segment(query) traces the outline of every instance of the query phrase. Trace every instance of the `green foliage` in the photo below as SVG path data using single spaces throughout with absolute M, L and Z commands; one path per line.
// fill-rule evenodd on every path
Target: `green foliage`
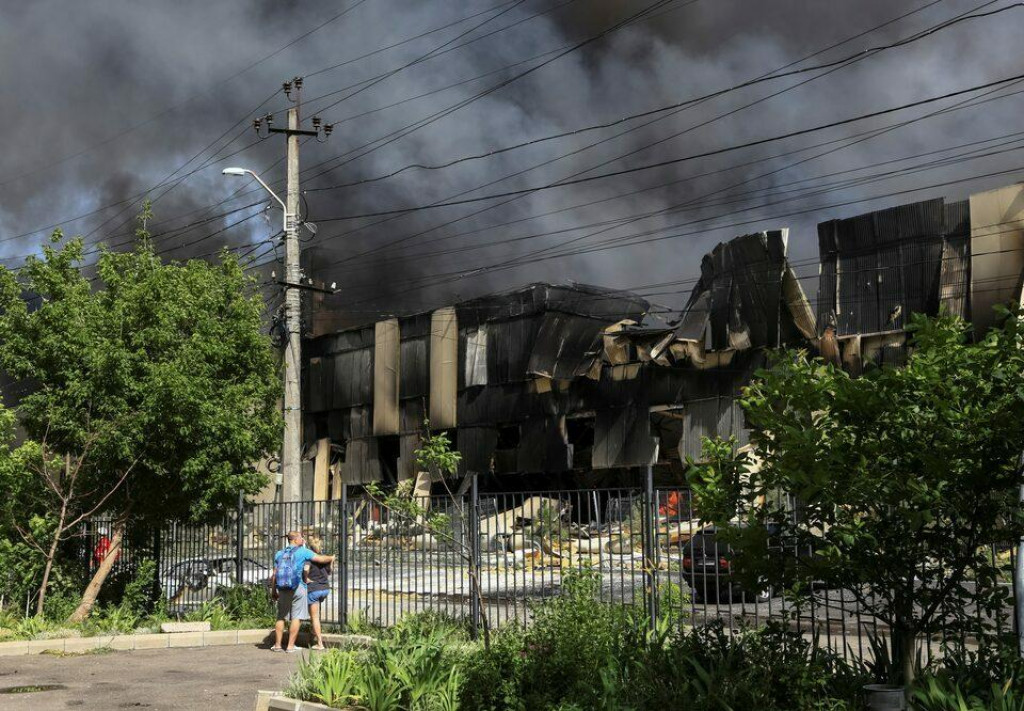
M 164 264 L 145 238 L 133 252 L 102 252 L 97 263 L 98 284 L 94 286 L 82 272 L 83 240 L 64 240 L 58 231 L 40 258 L 30 258 L 18 272 L 0 268 L 0 366 L 18 381 L 32 381 L 38 386 L 21 400 L 17 414 L 29 437 L 43 445 L 43 453 L 69 454 L 82 465 L 74 497 L 76 513 L 100 505 L 112 514 L 159 520 L 203 514 L 236 498 L 239 490 L 255 494 L 265 482 L 251 464 L 272 448 L 279 433 L 275 403 L 279 388 L 274 357 L 261 325 L 262 303 L 237 261 L 225 252 L 219 265 L 198 261 Z
M 417 636 L 407 633 L 380 640 L 369 650 L 361 653 L 333 649 L 302 663 L 292 678 L 287 693 L 294 698 L 319 702 L 337 708 L 362 708 L 371 711 L 457 711 L 460 705 L 459 694 L 462 683 L 461 673 L 450 657 L 443 634 L 437 631 Z
M 217 595 L 226 612 L 231 619 L 238 620 L 252 621 L 251 627 L 258 627 L 272 624 L 275 618 L 275 607 L 269 589 L 263 585 L 237 585 L 222 589 Z
M 956 684 L 943 677 L 929 677 L 913 692 L 914 708 L 918 711 L 1024 711 L 1024 694 L 1014 687 L 1014 682 L 1012 678 L 1001 684 L 993 684 L 984 692 L 973 694 L 967 693 Z
M 991 627 L 978 627 L 978 620 L 994 620 L 1003 612 L 1007 589 L 999 584 L 1000 569 L 987 551 L 989 545 L 1016 539 L 1024 532 L 1024 514 L 1016 502 L 1022 475 L 1016 463 L 1024 441 L 1024 322 L 1015 314 L 976 343 L 969 342 L 966 324 L 949 316 L 912 319 L 913 349 L 904 368 L 869 368 L 860 378 L 799 352 L 783 353 L 745 389 L 742 401 L 752 432 L 753 453 L 736 454 L 729 442 L 706 442 L 704 463 L 692 469 L 691 481 L 702 516 L 720 526 L 720 537 L 734 546 L 737 574 L 751 586 L 766 583 L 799 599 L 806 599 L 814 581 L 855 592 L 864 611 L 894 628 L 894 666 L 910 675 L 912 641 L 920 634 L 968 630 L 984 637 Z M 798 562 L 791 550 L 814 551 Z M 972 615 L 968 599 L 988 614 Z M 793 517 L 791 500 L 790 494 L 799 506 L 800 517 Z
M 457 473 L 459 464 L 461 460 L 461 454 L 451 449 L 451 441 L 445 431 L 434 434 L 429 431 L 429 420 L 423 424 L 428 429 L 421 439 L 420 447 L 416 449 L 415 454 L 418 465 L 428 472 L 445 477 L 452 476 Z

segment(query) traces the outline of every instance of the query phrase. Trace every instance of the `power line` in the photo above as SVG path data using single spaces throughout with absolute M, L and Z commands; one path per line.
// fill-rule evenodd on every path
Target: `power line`
M 208 90 L 190 96 L 182 101 L 172 105 L 149 117 L 101 141 L 44 165 L 26 171 L 0 182 L 0 186 L 5 186 L 16 181 L 26 178 L 62 164 L 98 148 L 108 145 L 128 134 L 157 121 L 200 96 L 224 85 L 236 78 L 271 59 L 312 34 L 342 17 L 368 0 L 356 0 L 356 2 L 340 12 L 282 46 L 215 84 Z
M 1024 73 L 1007 78 L 873 112 L 744 143 L 611 172 L 478 197 L 446 202 L 336 217 L 318 218 L 321 223 L 398 214 L 479 202 L 504 197 L 526 194 L 631 174 L 731 152 L 817 132 L 933 103 L 958 96 L 1024 79 Z M 333 188 L 310 188 L 307 192 Z
M 464 156 L 435 164 L 414 163 L 381 175 L 340 184 L 310 189 L 316 191 L 352 187 L 389 179 L 411 170 L 441 170 L 463 163 L 487 158 L 554 140 L 577 136 L 592 131 L 610 128 L 630 121 L 701 102 L 762 83 L 810 72 L 840 66 L 858 58 L 890 49 L 902 47 L 925 38 L 962 22 L 989 17 L 1006 11 L 1024 7 L 1024 2 L 1015 4 L 987 12 L 955 18 L 918 34 L 890 44 L 868 48 L 838 60 L 790 71 L 763 76 L 693 98 L 621 117 L 611 121 L 590 125 L 529 140 L 479 153 Z
M 563 154 L 481 185 L 464 190 L 448 198 L 448 201 L 551 164 L 568 157 L 578 154 L 619 137 L 675 115 L 701 103 L 697 102 L 623 131 L 580 148 Z M 868 34 L 935 5 L 943 0 L 932 0 L 928 3 L 859 33 L 762 75 L 767 76 L 790 68 Z M 392 247 L 461 221 L 515 201 L 518 196 L 496 205 L 492 205 L 421 231 L 392 240 L 382 245 L 362 251 L 342 261 L 347 261 Z M 803 85 L 842 68 L 838 67 L 798 84 L 779 91 L 769 96 L 731 111 L 675 134 L 670 138 L 707 124 Z M 566 177 L 571 178 L 608 164 L 632 154 L 626 153 Z M 350 235 L 372 226 L 382 224 L 398 217 L 396 216 L 345 232 L 341 236 Z M 969 11 L 977 11 L 997 1 L 993 0 Z M 659 142 L 645 146 L 638 150 L 649 148 Z

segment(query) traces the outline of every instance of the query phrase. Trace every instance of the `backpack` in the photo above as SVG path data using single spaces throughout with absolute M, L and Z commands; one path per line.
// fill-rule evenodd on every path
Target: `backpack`
M 275 578 L 276 586 L 280 589 L 294 589 L 298 587 L 299 579 L 295 569 L 294 554 L 297 548 L 292 546 L 284 548 L 278 557 L 275 567 Z

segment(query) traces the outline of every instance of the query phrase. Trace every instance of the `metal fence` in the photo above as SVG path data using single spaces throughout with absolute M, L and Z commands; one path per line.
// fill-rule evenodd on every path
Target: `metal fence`
M 536 603 L 559 594 L 572 571 L 587 571 L 599 581 L 599 598 L 609 603 L 643 606 L 649 614 L 700 624 L 718 621 L 731 630 L 775 620 L 784 621 L 845 656 L 870 654 L 869 636 L 887 633 L 872 617 L 865 616 L 850 590 L 818 589 L 812 601 L 799 607 L 771 591 L 745 589 L 732 574 L 732 550 L 700 523 L 688 489 L 654 489 L 650 482 L 642 489 L 606 489 L 489 494 L 475 491 L 408 500 L 396 508 L 364 495 L 336 501 L 241 505 L 218 521 L 204 525 L 172 524 L 157 533 L 130 533 L 115 571 L 127 577 L 144 557 L 157 560 L 157 587 L 171 612 L 184 613 L 203 607 L 232 585 L 265 585 L 272 574 L 274 552 L 284 546 L 286 531 L 295 530 L 323 539 L 323 552 L 338 556 L 331 570 L 332 593 L 322 605 L 323 621 L 344 626 L 358 617 L 362 622 L 390 626 L 409 613 L 430 611 L 496 628 L 515 622 L 528 623 Z M 993 616 L 977 611 L 977 626 L 1001 630 L 1012 624 L 1012 547 L 991 550 L 1006 563 L 1005 608 Z M 105 523 L 93 523 L 82 553 L 94 567 L 102 558 Z M 924 650 L 929 657 L 943 640 L 936 640 Z

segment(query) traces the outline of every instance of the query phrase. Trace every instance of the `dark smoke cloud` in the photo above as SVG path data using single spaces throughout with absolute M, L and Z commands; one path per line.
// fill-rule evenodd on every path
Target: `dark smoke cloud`
M 76 222 L 69 218 L 147 191 L 237 121 L 241 135 L 224 153 L 253 141 L 246 118 L 287 77 L 305 75 L 496 4 L 496 0 L 368 0 L 344 17 L 230 81 L 223 81 L 342 10 L 345 3 L 234 0 L 169 2 L 36 0 L 0 8 L 0 96 L 4 97 L 4 151 L 0 164 L 0 255 L 11 264 L 38 247 L 46 232 L 15 236 L 58 222 L 92 240 L 125 241 L 136 206 L 119 215 L 119 207 Z M 931 196 L 957 197 L 1014 181 L 1012 175 L 837 208 L 836 203 L 1017 166 L 1018 152 L 871 185 L 759 207 L 772 199 L 737 195 L 752 188 L 811 189 L 790 182 L 1016 131 L 1021 99 L 1014 97 L 911 126 L 739 187 L 732 187 L 810 154 L 724 171 L 729 166 L 890 123 L 887 119 L 618 179 L 541 192 L 471 217 L 483 205 L 429 210 L 383 221 L 320 222 L 318 235 L 307 243 L 311 275 L 345 289 L 334 301 L 354 319 L 427 308 L 451 299 L 542 280 L 591 282 L 620 289 L 695 277 L 702 254 L 717 242 L 743 232 L 789 226 L 794 259 L 816 257 L 816 222 Z M 434 163 L 670 103 L 758 76 L 927 3 L 887 0 L 800 1 L 678 0 L 653 20 L 634 24 L 394 143 L 303 184 L 309 188 L 358 180 L 414 163 Z M 711 119 L 803 80 L 787 79 L 721 97 L 469 195 L 508 190 L 706 150 L 879 109 L 1021 72 L 1016 47 L 1024 12 L 1013 11 L 945 31 L 907 47 L 881 54 L 699 128 Z M 631 0 L 578 0 L 559 10 L 402 72 L 324 112 L 338 127 L 328 144 L 305 144 L 302 165 L 312 166 L 450 106 L 508 75 L 498 74 L 386 110 L 360 114 L 561 47 L 606 28 L 648 3 Z M 624 127 L 580 135 L 436 172 L 410 171 L 389 181 L 309 195 L 309 220 L 439 201 L 615 135 Z M 718 204 L 652 218 L 579 242 L 578 246 L 687 221 L 716 217 L 675 231 L 700 233 L 640 246 L 535 263 L 508 270 L 485 269 L 443 284 L 437 275 L 504 264 L 536 249 L 553 248 L 588 231 L 506 241 L 658 209 L 718 192 Z M 274 138 L 201 171 L 155 203 L 157 233 L 209 214 L 198 209 L 224 199 L 240 186 L 219 175 L 228 163 L 266 170 L 266 179 L 283 180 L 282 142 Z M 484 17 L 308 79 L 306 100 L 403 65 L 447 41 Z M 258 217 L 194 246 L 177 248 L 250 213 L 243 212 L 157 243 L 176 259 L 206 253 L 220 245 L 254 244 L 275 234 L 280 214 Z M 982 3 L 947 0 L 815 59 L 822 62 L 912 34 Z M 523 218 L 705 173 L 710 175 L 625 198 L 527 221 Z M 529 0 L 477 31 L 477 35 L 560 3 Z M 691 286 L 660 288 L 654 300 L 678 306 Z M 351 256 L 421 232 L 394 249 L 353 260 Z M 814 292 L 814 267 L 806 267 L 807 289 Z M 715 229 L 715 225 L 748 220 L 750 226 Z M 334 99 L 308 102 L 306 115 Z M 267 109 L 284 109 L 284 97 L 274 97 Z M 811 210 L 793 218 L 770 218 L 794 210 Z M 102 142 L 106 143 L 70 160 L 60 159 Z M 682 136 L 643 148 L 690 127 Z

